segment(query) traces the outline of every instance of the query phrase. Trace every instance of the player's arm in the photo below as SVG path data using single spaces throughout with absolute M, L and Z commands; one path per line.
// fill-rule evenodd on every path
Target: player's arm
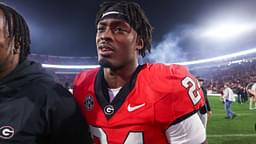
M 195 77 L 191 74 L 187 68 L 183 66 L 175 65 L 173 69 L 175 69 L 176 70 L 171 70 L 171 74 L 169 75 L 173 75 L 177 79 L 174 84 L 176 85 L 175 89 L 172 89 L 173 93 L 173 95 L 175 95 L 174 99 L 176 104 L 182 105 L 184 106 L 185 104 L 188 108 L 187 109 L 183 109 L 183 114 L 190 113 L 196 110 L 199 110 L 203 105 L 204 107 L 205 103 L 204 95 L 199 83 Z M 180 106 L 181 108 L 183 107 L 181 106 Z M 180 109 L 177 110 L 180 111 Z
M 166 131 L 166 136 L 170 144 L 204 144 L 202 143 L 206 142 L 206 136 L 205 129 L 197 113 L 194 114 L 186 119 L 176 124 L 170 126 Z
M 198 82 L 193 75 L 191 75 L 187 69 L 182 66 L 175 66 L 171 71 L 171 75 L 175 76 L 180 82 L 176 81 L 176 90 L 172 90 L 174 91 L 173 96 L 175 96 L 174 102 L 175 106 L 174 108 L 173 106 L 173 113 L 177 116 L 178 116 L 175 121 L 179 121 L 177 123 L 173 124 L 172 123 L 168 129 L 167 128 L 166 134 L 167 138 L 171 144 L 200 144 L 205 142 L 206 140 L 206 132 L 205 128 L 200 119 L 197 113 L 197 110 L 205 104 L 203 93 Z
M 52 137 L 52 143 L 70 144 L 71 143 L 82 144 L 91 142 L 90 141 L 90 137 L 88 131 L 88 127 L 86 122 L 82 116 L 82 115 L 77 105 L 73 96 L 64 88 L 59 85 L 56 84 L 53 89 L 53 90 L 48 92 L 49 98 L 51 101 L 47 109 L 47 115 L 49 127 L 49 133 L 51 133 Z

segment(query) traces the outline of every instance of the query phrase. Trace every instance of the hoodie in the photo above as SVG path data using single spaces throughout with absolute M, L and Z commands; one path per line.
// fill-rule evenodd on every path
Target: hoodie
M 73 97 L 66 89 L 59 84 L 55 82 L 53 78 L 42 68 L 40 64 L 30 61 L 25 61 L 20 64 L 10 73 L 2 79 L 0 81 L 0 143 L 3 144 L 62 144 L 70 143 L 83 144 L 89 143 L 89 139 L 88 128 L 78 109 Z

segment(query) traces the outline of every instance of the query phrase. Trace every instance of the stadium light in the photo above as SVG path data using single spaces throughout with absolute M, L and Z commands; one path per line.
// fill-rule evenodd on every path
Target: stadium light
M 90 69 L 99 67 L 99 65 L 59 65 L 47 64 L 43 64 L 41 65 L 46 68 L 50 68 L 65 69 Z
M 221 56 L 216 57 L 207 59 L 198 60 L 194 61 L 182 62 L 175 63 L 178 64 L 185 65 L 189 65 L 205 63 L 227 59 L 240 56 L 246 55 L 254 53 L 256 53 L 256 48 L 252 48 L 254 49 L 251 49 L 235 53 Z M 58 65 L 46 64 L 42 64 L 43 67 L 48 68 L 66 69 L 90 69 L 99 67 L 99 65 Z M 170 63 L 166 63 L 166 65 L 172 64 Z
M 225 40 L 239 36 L 240 36 L 247 33 L 252 31 L 256 29 L 256 27 L 255 23 L 241 23 L 233 21 L 234 22 L 218 23 L 214 24 L 214 25 L 209 28 L 208 28 L 202 32 L 201 32 L 200 36 L 203 37 L 213 38 L 219 40 Z

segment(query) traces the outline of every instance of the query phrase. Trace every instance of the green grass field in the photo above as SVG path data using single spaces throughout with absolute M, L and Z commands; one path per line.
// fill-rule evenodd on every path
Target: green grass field
M 211 144 L 256 144 L 256 132 L 255 128 L 256 120 L 256 110 L 249 110 L 248 107 L 248 103 L 242 104 L 237 104 L 236 102 L 232 104 L 232 109 L 237 115 L 238 116 L 231 120 L 225 118 L 224 106 L 223 105 L 218 98 L 220 97 L 217 97 L 209 96 L 209 101 L 213 112 L 213 116 L 212 117 L 208 122 L 207 129 L 207 133 L 208 143 Z

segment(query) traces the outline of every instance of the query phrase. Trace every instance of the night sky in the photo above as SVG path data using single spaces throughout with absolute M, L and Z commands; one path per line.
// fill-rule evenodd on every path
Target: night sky
M 248 23 L 252 23 L 256 24 L 256 0 L 158 0 L 136 0 L 142 5 L 154 28 L 153 37 L 153 54 L 156 59 L 160 57 L 165 56 L 164 61 L 182 60 L 187 60 L 217 56 L 220 54 L 226 54 L 248 49 L 256 48 L 256 30 L 252 28 L 249 32 L 238 37 L 233 37 L 228 40 L 218 40 L 218 38 L 211 39 L 206 37 L 201 36 L 202 30 L 209 26 L 217 25 L 217 23 L 226 21 Z M 16 8 L 25 18 L 29 24 L 32 41 L 32 45 L 31 49 L 32 53 L 63 56 L 96 56 L 95 37 L 95 17 L 98 6 L 102 1 L 96 0 L 5 0 L 4 2 Z

